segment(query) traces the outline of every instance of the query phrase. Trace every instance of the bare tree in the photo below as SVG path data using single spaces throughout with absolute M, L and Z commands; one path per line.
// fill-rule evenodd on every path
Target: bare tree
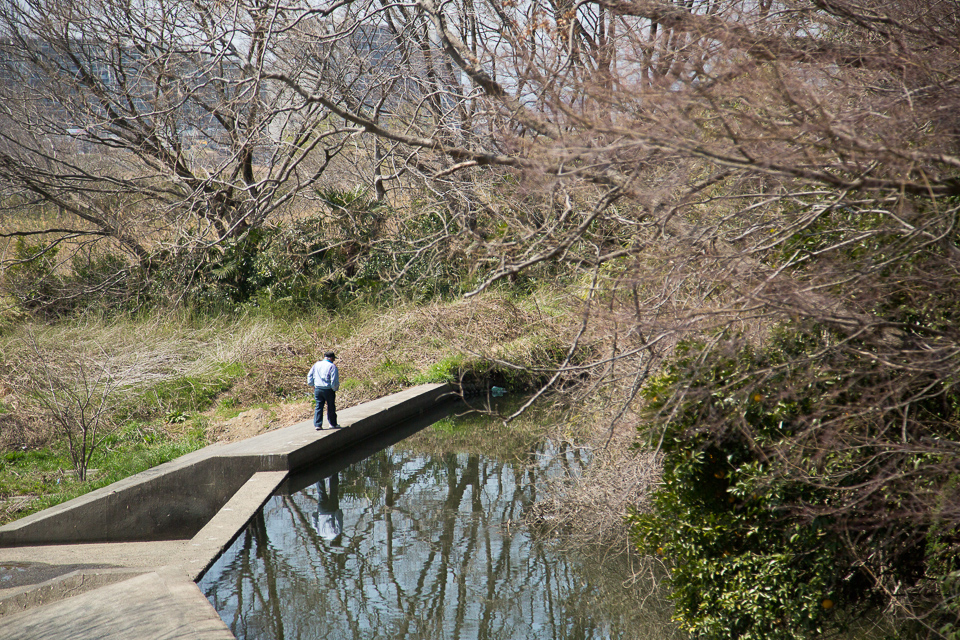
M 15 377 L 25 384 L 24 392 L 42 408 L 66 443 L 74 469 L 79 479 L 85 482 L 92 458 L 101 448 L 105 440 L 118 426 L 114 420 L 114 413 L 122 398 L 124 387 L 128 387 L 135 372 L 133 367 L 103 353 L 93 354 L 77 354 L 72 358 L 63 358 L 42 347 L 31 333 L 24 338 L 35 359 L 31 364 L 23 363 Z
M 356 127 L 339 125 L 321 105 L 309 103 L 264 77 L 265 69 L 299 74 L 298 61 L 281 55 L 296 26 L 320 10 L 279 6 L 270 2 L 194 3 L 189 2 L 116 4 L 111 2 L 77 3 L 57 0 L 33 0 L 5 5 L 0 12 L 0 121 L 0 180 L 7 219 L 43 206 L 55 208 L 56 222 L 47 217 L 34 228 L 15 228 L 4 234 L 42 239 L 46 245 L 104 239 L 142 264 L 156 253 L 216 245 L 276 218 L 298 195 L 310 189 Z

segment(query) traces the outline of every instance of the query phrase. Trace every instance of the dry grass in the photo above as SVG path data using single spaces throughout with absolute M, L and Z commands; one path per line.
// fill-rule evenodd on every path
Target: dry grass
M 465 367 L 485 356 L 498 357 L 504 355 L 504 349 L 512 349 L 519 360 L 531 361 L 530 354 L 537 344 L 549 340 L 560 331 L 561 321 L 538 314 L 503 296 L 489 294 L 468 301 L 436 302 L 425 305 L 400 305 L 387 309 L 366 309 L 351 317 L 319 317 L 313 327 L 300 326 L 305 338 L 302 342 L 315 358 L 328 349 L 336 350 L 342 378 L 355 380 L 359 385 L 343 390 L 344 401 L 352 404 L 393 392 L 429 377 L 431 368 L 451 359 L 461 359 Z M 519 344 L 528 347 L 524 353 Z
M 223 363 L 254 362 L 270 352 L 281 339 L 278 328 L 262 318 L 236 321 L 206 321 L 199 327 L 182 318 L 159 317 L 143 322 L 123 320 L 106 323 L 93 321 L 80 324 L 42 325 L 26 324 L 3 338 L 0 348 L 5 360 L 27 366 L 38 356 L 53 362 L 65 362 L 79 358 L 92 359 L 123 372 L 122 386 L 143 385 L 187 375 L 199 376 L 212 373 Z
M 284 341 L 279 327 L 262 318 L 233 320 L 208 321 L 199 326 L 184 317 L 156 317 L 146 321 L 120 320 L 110 322 L 92 321 L 56 325 L 24 324 L 0 338 L 1 369 L 4 413 L 0 414 L 0 446 L 36 446 L 51 439 L 50 426 L 44 423 L 42 414 L 29 399 L 30 380 L 60 370 L 66 375 L 77 361 L 109 372 L 115 385 L 125 394 L 135 394 L 163 382 L 185 377 L 213 377 L 224 364 L 240 363 L 249 366 L 261 361 Z
M 310 406 L 312 397 L 306 385 L 306 372 L 327 348 L 337 351 L 343 384 L 339 404 L 344 408 L 391 393 L 438 375 L 430 369 L 445 362 L 467 367 L 482 355 L 502 356 L 509 349 L 518 360 L 535 361 L 532 351 L 562 331 L 561 321 L 539 310 L 529 300 L 522 305 L 506 297 L 490 294 L 473 300 L 423 305 L 399 305 L 388 309 L 361 308 L 343 315 L 324 314 L 291 322 L 264 316 L 229 317 L 195 319 L 179 314 L 158 315 L 144 320 L 120 319 L 109 321 L 90 319 L 49 326 L 25 322 L 0 337 L 0 401 L 8 412 L 0 414 L 0 446 L 35 446 L 49 439 L 49 429 L 16 390 L 24 389 L 28 371 L 42 360 L 55 366 L 81 359 L 103 364 L 116 373 L 123 388 L 135 391 L 186 377 L 216 377 L 225 365 L 240 364 L 245 372 L 220 399 L 236 410 L 221 412 L 215 407 L 205 415 L 213 431 L 245 407 L 282 403 Z
M 503 346 L 523 337 L 534 339 L 545 326 L 545 321 L 507 298 L 491 294 L 474 300 L 460 301 L 397 309 L 394 313 L 379 314 L 368 319 L 359 335 L 343 351 L 360 363 L 381 363 L 386 357 L 398 362 L 435 363 L 454 353 L 483 354 L 496 354 Z

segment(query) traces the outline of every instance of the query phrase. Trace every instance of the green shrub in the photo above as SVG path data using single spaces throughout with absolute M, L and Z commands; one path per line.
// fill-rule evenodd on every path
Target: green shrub
M 132 269 L 125 258 L 111 253 L 95 253 L 89 250 L 80 250 L 71 257 L 68 268 L 58 262 L 60 247 L 48 247 L 42 243 L 30 244 L 19 238 L 14 242 L 13 257 L 16 262 L 5 269 L 2 284 L 2 293 L 14 299 L 24 311 L 43 319 L 57 319 L 66 315 L 90 312 L 115 312 L 133 308 L 141 299 L 144 287 L 137 270 Z
M 95 255 L 88 252 L 82 252 L 74 255 L 71 260 L 71 271 L 64 279 L 64 289 L 73 301 L 69 312 L 81 312 L 92 310 L 109 313 L 122 311 L 134 308 L 142 299 L 146 287 L 140 270 L 132 268 L 125 258 L 109 253 Z
M 930 437 L 957 440 L 956 393 L 948 387 L 940 397 L 929 393 L 936 380 L 910 378 L 880 366 L 859 350 L 820 352 L 830 335 L 813 326 L 804 330 L 794 326 L 779 331 L 760 349 L 733 340 L 717 347 L 695 342 L 680 344 L 676 357 L 643 390 L 650 421 L 642 430 L 643 443 L 663 453 L 663 476 L 650 512 L 630 516 L 635 542 L 644 553 L 660 555 L 668 562 L 676 619 L 686 631 L 700 638 L 794 639 L 815 637 L 842 629 L 857 616 L 889 605 L 893 585 L 898 585 L 900 602 L 908 602 L 930 621 L 955 619 L 956 615 L 928 593 L 956 588 L 949 579 L 960 567 L 955 550 L 938 558 L 930 542 L 957 536 L 957 522 L 950 520 L 940 535 L 934 531 L 940 515 L 905 502 L 912 497 L 950 491 L 950 448 L 903 447 L 900 439 L 931 443 Z M 905 432 L 896 415 L 853 410 L 855 406 L 875 404 L 870 394 L 880 393 L 896 406 L 892 389 L 916 401 L 919 419 Z M 900 622 L 899 634 L 909 638 L 913 620 Z M 910 521 L 891 516 L 910 511 Z
M 335 310 L 359 300 L 383 303 L 392 299 L 426 300 L 458 293 L 460 281 L 467 271 L 463 260 L 450 254 L 450 240 L 443 237 L 447 222 L 438 212 L 424 212 L 388 231 L 385 221 L 394 215 L 390 208 L 369 198 L 362 189 L 345 190 L 326 188 L 316 194 L 330 207 L 331 214 L 296 222 L 263 227 L 207 250 L 161 255 L 154 266 L 155 298 L 185 299 L 201 310 L 214 312 L 252 306 L 286 314 L 317 307 Z
M 466 364 L 466 359 L 460 354 L 456 354 L 451 356 L 448 356 L 430 366 L 427 371 L 416 376 L 413 381 L 415 384 L 438 383 L 451 383 L 459 381 L 464 372 Z

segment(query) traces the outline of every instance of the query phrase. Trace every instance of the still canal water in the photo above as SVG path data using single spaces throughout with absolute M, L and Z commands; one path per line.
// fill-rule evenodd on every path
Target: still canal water
M 575 472 L 584 462 L 582 452 L 541 443 L 521 457 L 503 460 L 477 453 L 432 453 L 408 447 L 404 441 L 339 470 L 331 466 L 299 479 L 302 489 L 272 497 L 235 542 L 200 580 L 200 587 L 238 639 L 253 640 L 402 638 L 407 639 L 599 639 L 660 638 L 671 636 L 668 611 L 660 599 L 639 584 L 630 584 L 624 558 L 601 561 L 601 555 L 567 550 L 553 541 L 533 534 L 521 521 L 524 509 L 536 499 L 537 486 L 550 474 Z

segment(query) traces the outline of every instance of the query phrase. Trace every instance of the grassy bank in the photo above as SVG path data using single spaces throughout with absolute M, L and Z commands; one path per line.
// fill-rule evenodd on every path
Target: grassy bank
M 338 404 L 346 408 L 420 383 L 483 379 L 519 390 L 534 383 L 554 361 L 567 331 L 560 305 L 542 292 L 521 297 L 492 294 L 473 302 L 439 302 L 427 305 L 397 305 L 390 308 L 358 306 L 337 314 L 327 312 L 281 317 L 261 312 L 212 317 L 181 313 L 135 318 L 89 318 L 52 325 L 23 322 L 0 337 L 3 383 L 0 413 L 0 522 L 7 522 L 63 501 L 214 442 L 240 439 L 312 416 L 312 397 L 305 383 L 306 370 L 324 349 L 337 350 L 342 381 Z M 66 432 L 56 413 L 67 410 L 79 397 L 101 410 L 87 482 L 78 480 Z M 507 357 L 526 366 L 526 370 L 497 365 L 494 361 Z M 107 377 L 116 384 L 101 385 Z

